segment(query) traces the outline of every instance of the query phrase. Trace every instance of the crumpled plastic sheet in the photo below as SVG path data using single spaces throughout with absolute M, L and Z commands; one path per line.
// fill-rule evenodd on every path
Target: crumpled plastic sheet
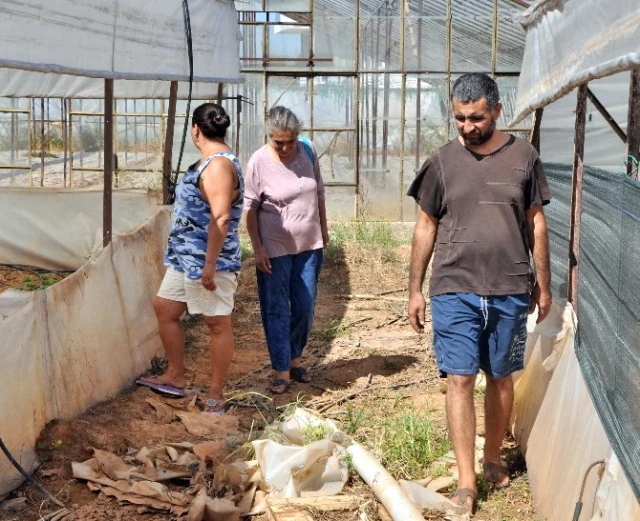
M 276 425 L 276 437 L 278 433 L 284 443 L 279 443 L 270 439 L 253 441 L 254 451 L 270 496 L 281 498 L 327 496 L 339 494 L 348 480 L 348 469 L 344 459 L 346 452 L 342 446 L 328 439 L 319 440 L 302 446 L 310 431 L 327 435 L 337 431 L 335 424 L 319 418 L 308 411 L 297 408 L 288 420 Z

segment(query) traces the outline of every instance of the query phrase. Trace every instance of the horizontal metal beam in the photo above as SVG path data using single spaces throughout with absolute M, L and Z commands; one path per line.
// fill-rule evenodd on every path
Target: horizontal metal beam
M 0 170 L 26 170 L 30 171 L 32 170 L 32 166 L 26 166 L 6 165 L 0 165 Z
M 136 172 L 143 173 L 154 172 L 161 173 L 161 171 L 155 168 L 151 169 L 129 168 L 118 168 L 117 173 L 126 172 Z M 93 172 L 103 172 L 103 168 L 91 167 L 78 167 L 74 166 L 72 171 Z
M 324 185 L 326 187 L 350 187 L 354 188 L 357 186 L 355 182 L 325 182 Z
M 280 26 L 299 27 L 297 28 L 304 27 L 309 27 L 312 25 L 309 23 L 303 23 L 281 22 L 254 21 L 244 21 L 240 20 L 238 25 L 253 26 Z
M 446 80 L 447 71 L 443 70 L 413 70 L 391 69 L 384 70 L 372 69 L 360 69 L 357 74 L 351 69 L 333 69 L 329 70 L 317 69 L 307 71 L 300 69 L 287 70 L 285 69 L 255 68 L 249 68 L 243 67 L 242 73 L 262 73 L 266 72 L 271 75 L 281 75 L 298 76 L 302 75 L 325 76 L 361 76 L 365 74 L 376 74 L 380 75 L 387 74 L 394 74 L 399 75 L 406 74 L 408 79 L 420 75 L 428 75 L 441 76 L 441 80 Z M 497 72 L 494 78 L 509 77 L 518 77 L 520 73 L 514 72 Z M 277 61 L 309 61 L 306 59 L 295 60 L 288 58 L 278 58 Z M 470 71 L 451 71 L 451 75 L 461 75 L 466 74 Z M 241 60 L 249 60 L 259 62 L 265 59 L 255 57 L 253 58 L 241 58 Z M 321 59 L 315 58 L 310 61 L 316 62 L 319 61 L 332 61 L 332 59 Z M 478 71 L 472 71 L 490 74 L 490 71 L 482 70 Z M 415 78 L 418 79 L 429 79 L 427 78 Z
M 31 111 L 27 109 L 18 109 L 0 108 L 0 113 L 11 113 L 26 114 L 30 114 Z M 55 120 L 51 120 L 49 121 L 53 121 Z

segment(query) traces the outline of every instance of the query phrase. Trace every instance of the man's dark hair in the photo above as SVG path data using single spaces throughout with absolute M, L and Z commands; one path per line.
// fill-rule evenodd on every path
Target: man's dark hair
M 459 102 L 464 104 L 478 101 L 485 97 L 487 104 L 487 108 L 491 111 L 499 103 L 500 99 L 498 87 L 495 81 L 490 77 L 483 73 L 470 73 L 459 77 L 455 82 L 451 94 L 451 100 L 455 99 Z

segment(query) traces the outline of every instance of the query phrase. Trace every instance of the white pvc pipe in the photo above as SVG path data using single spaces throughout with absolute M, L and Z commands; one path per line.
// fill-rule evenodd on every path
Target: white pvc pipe
M 399 484 L 385 469 L 370 452 L 355 442 L 346 449 L 351 458 L 352 465 L 362 478 L 372 489 L 375 495 L 389 513 L 394 521 L 424 521 L 421 511 L 417 508 L 405 493 Z

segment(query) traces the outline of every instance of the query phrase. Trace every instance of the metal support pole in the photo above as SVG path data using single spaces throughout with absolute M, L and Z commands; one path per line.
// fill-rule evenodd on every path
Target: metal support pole
M 450 138 L 451 110 L 452 112 L 451 101 L 451 92 L 452 88 L 451 81 L 451 70 L 452 48 L 452 9 L 451 0 L 447 0 L 446 23 L 447 23 L 446 32 L 446 47 L 445 54 L 447 91 L 445 133 L 445 141 L 448 142 Z
M 175 119 L 177 102 L 178 84 L 177 80 L 170 83 L 170 89 L 168 111 L 165 134 L 163 164 L 162 171 L 163 175 L 162 184 L 162 192 L 163 202 L 168 201 L 169 195 L 169 179 L 171 179 L 172 169 L 172 157 Z
M 314 113 L 315 109 L 315 75 L 313 74 L 314 60 L 314 51 L 313 47 L 314 43 L 313 36 L 313 25 L 315 5 L 314 4 L 314 0 L 309 0 L 310 18 L 309 23 L 310 23 L 308 32 L 309 38 L 309 64 L 311 73 L 311 76 L 307 78 L 308 86 L 310 109 L 309 128 L 310 126 L 310 139 L 313 140 L 315 133 L 314 131 L 315 123 Z M 328 148 L 326 152 L 332 153 Z
M 627 134 L 627 174 L 632 175 L 634 171 L 638 173 L 638 162 L 640 158 L 640 69 L 633 69 L 631 75 L 629 100 Z
M 10 160 L 11 164 L 14 164 L 16 159 L 17 153 L 17 119 L 17 114 L 11 113 L 10 117 L 11 123 L 11 151 Z M 16 109 L 16 104 L 17 100 L 14 98 L 12 98 L 11 103 L 12 108 Z
M 529 138 L 529 141 L 539 154 L 540 152 L 540 134 L 541 124 L 543 113 L 543 108 L 539 108 L 535 110 L 533 118 L 532 126 Z
M 421 81 L 418 75 L 416 83 L 416 122 L 415 157 L 414 176 L 420 166 L 421 140 Z M 419 0 L 418 7 L 418 19 L 417 42 L 417 64 L 418 68 L 422 68 L 422 52 L 423 14 L 423 0 Z
M 357 220 L 359 209 L 360 187 L 360 164 L 361 136 L 360 95 L 361 97 L 360 84 L 361 80 L 360 73 L 360 63 L 362 58 L 360 55 L 361 50 L 360 41 L 360 1 L 357 0 L 355 28 L 355 71 L 356 75 L 355 80 L 355 132 L 356 136 L 355 145 L 355 171 L 354 216 Z
M 66 104 L 66 100 L 63 98 L 61 98 L 61 110 L 62 128 L 63 150 L 63 188 L 65 188 L 67 183 L 67 172 L 68 150 L 68 130 L 67 123 Z
M 398 195 L 399 199 L 399 220 L 404 221 L 404 169 L 405 143 L 406 115 L 406 91 L 407 75 L 405 71 L 402 75 L 401 86 L 401 102 L 400 125 L 400 134 L 401 138 L 400 145 L 400 150 L 399 187 Z M 406 13 L 409 9 L 409 4 L 408 0 L 403 0 L 404 8 L 400 9 L 400 27 L 401 39 L 400 46 L 401 68 L 406 71 Z
M 67 116 L 68 132 L 67 132 L 69 152 L 69 187 L 71 187 L 73 182 L 73 159 L 74 157 L 73 140 L 72 109 L 72 101 L 70 98 L 67 102 Z
M 235 141 L 234 145 L 235 149 L 235 154 L 239 159 L 240 149 L 240 145 L 239 147 L 240 139 L 241 122 L 242 104 L 242 95 L 237 93 L 236 102 L 236 122 Z
M 35 127 L 35 115 L 34 110 L 35 104 L 35 100 L 32 99 L 29 105 L 30 108 L 28 114 L 28 129 L 27 127 L 28 135 L 28 148 L 27 155 L 28 153 L 29 177 L 29 187 L 33 187 L 33 176 L 32 172 L 33 156 L 32 152 L 34 144 L 35 139 L 34 132 L 32 132 L 32 127 Z
M 44 181 L 45 155 L 45 99 L 41 97 L 41 121 L 40 144 L 40 155 L 41 163 L 40 182 L 40 186 L 43 187 Z
M 585 131 L 587 102 L 587 86 L 585 82 L 578 89 L 576 108 L 574 147 L 574 156 L 572 174 L 572 189 L 570 222 L 568 299 L 572 304 L 577 312 L 578 298 L 578 280 L 581 216 L 583 179 L 584 167 L 583 161 L 584 155 Z
M 105 247 L 111 242 L 112 236 L 112 194 L 113 172 L 113 154 L 114 146 L 113 123 L 114 109 L 113 105 L 114 83 L 114 79 L 105 79 L 104 108 L 104 178 L 103 201 L 103 247 Z
M 498 19 L 499 21 L 498 12 L 498 0 L 493 0 L 493 10 L 492 33 L 492 44 L 491 69 L 491 73 L 493 78 L 495 79 L 497 66 L 498 44 Z
M 220 105 L 221 105 L 223 99 L 224 85 L 223 83 L 218 83 L 217 94 L 217 104 Z

